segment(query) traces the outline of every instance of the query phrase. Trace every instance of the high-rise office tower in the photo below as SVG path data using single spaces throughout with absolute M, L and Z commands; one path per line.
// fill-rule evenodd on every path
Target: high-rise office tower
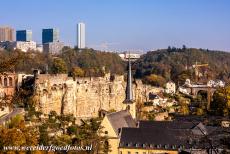
M 17 31 L 16 32 L 16 41 L 22 41 L 27 42 L 28 41 L 32 41 L 32 31 L 30 30 L 19 30 Z
M 14 41 L 14 29 L 10 27 L 0 27 L 0 41 Z
M 77 28 L 77 45 L 79 49 L 84 49 L 85 47 L 85 24 L 83 23 L 78 23 Z
M 43 29 L 42 32 L 42 43 L 44 44 L 45 43 L 54 42 L 58 42 L 59 40 L 59 29 L 53 28 L 51 29 Z

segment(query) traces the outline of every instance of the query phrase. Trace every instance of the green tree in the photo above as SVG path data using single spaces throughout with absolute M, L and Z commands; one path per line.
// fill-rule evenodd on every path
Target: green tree
M 57 74 L 67 73 L 67 66 L 64 60 L 60 58 L 55 58 L 53 61 L 52 68 L 51 66 L 52 73 Z
M 196 115 L 200 116 L 204 115 L 204 110 L 201 108 L 197 108 Z
M 219 114 L 225 116 L 229 115 L 230 105 L 230 86 L 227 86 L 223 88 L 219 88 L 214 94 L 213 97 L 213 101 L 212 101 L 210 106 L 212 110 L 214 110 L 216 114 Z
M 181 107 L 181 114 L 184 115 L 189 115 L 189 108 L 187 104 L 182 104 Z

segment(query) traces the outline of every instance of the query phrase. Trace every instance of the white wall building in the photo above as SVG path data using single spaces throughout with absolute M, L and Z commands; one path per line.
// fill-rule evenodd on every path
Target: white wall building
M 29 50 L 36 50 L 36 42 L 32 41 L 25 42 L 23 41 L 17 41 L 13 43 L 13 46 L 14 48 L 22 50 L 23 52 L 27 52 Z
M 126 52 L 118 54 L 121 58 L 121 59 L 126 60 L 130 58 L 132 61 L 132 59 L 135 60 L 140 58 L 141 56 L 141 54 L 137 53 L 129 53 Z
M 26 41 L 28 42 L 20 41 L 11 41 L 13 42 L 9 41 L 5 41 L 7 42 L 0 42 L 0 46 L 4 47 L 3 48 L 15 50 L 15 49 L 19 49 L 24 52 L 27 52 L 29 50 L 36 50 L 36 42 L 32 41 Z
M 225 85 L 225 83 L 223 81 L 219 80 L 213 81 L 215 80 L 210 80 L 207 82 L 207 86 L 212 87 L 224 87 Z
M 77 28 L 77 45 L 79 49 L 84 49 L 85 47 L 85 24 L 83 23 L 78 23 Z
M 37 44 L 36 49 L 37 51 L 42 52 L 43 52 L 43 45 L 41 44 Z
M 167 81 L 165 88 L 165 92 L 169 94 L 170 92 L 170 94 L 174 94 L 176 91 L 176 84 L 174 82 L 170 81 L 168 83 Z

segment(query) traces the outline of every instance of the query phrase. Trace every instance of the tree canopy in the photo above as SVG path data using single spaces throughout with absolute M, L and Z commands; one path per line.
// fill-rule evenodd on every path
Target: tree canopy
M 185 46 L 182 48 L 169 47 L 168 49 L 163 49 L 155 51 L 151 51 L 141 56 L 141 58 L 135 62 L 134 66 L 136 71 L 135 72 L 135 78 L 143 78 L 152 74 L 160 75 L 167 80 L 172 80 L 177 83 L 183 84 L 185 78 L 190 78 L 191 80 L 195 80 L 195 74 L 193 66 L 196 62 L 199 64 L 208 64 L 208 67 L 204 68 L 200 68 L 202 73 L 205 74 L 203 78 L 210 79 L 220 79 L 225 81 L 229 81 L 230 63 L 230 53 L 226 52 L 218 51 L 213 51 L 202 49 L 188 48 Z

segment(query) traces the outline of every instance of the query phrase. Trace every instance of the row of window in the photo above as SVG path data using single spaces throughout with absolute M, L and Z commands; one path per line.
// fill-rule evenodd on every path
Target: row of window
M 169 154 L 167 153 L 162 152 L 164 153 L 160 152 L 160 153 L 150 152 L 150 154 Z M 143 153 L 139 152 L 141 153 L 137 152 L 134 152 L 134 154 L 147 154 L 147 152 L 141 152 Z M 127 154 L 131 154 L 130 150 L 129 152 L 128 150 Z M 120 154 L 122 154 L 122 151 L 120 151 Z
M 139 154 L 141 154 L 148 154 L 145 152 L 143 152 Z M 128 150 L 127 154 L 131 154 L 130 150 L 129 152 Z M 138 154 L 140 153 L 138 152 L 133 153 L 136 154 Z M 122 151 L 120 151 L 120 154 L 122 154 Z
M 3 83 L 2 80 L 2 78 L 0 78 L 0 85 L 3 85 L 4 87 L 13 86 L 13 79 L 11 77 L 7 78 L 6 77 L 3 79 Z M 9 79 L 9 83 L 8 81 Z

